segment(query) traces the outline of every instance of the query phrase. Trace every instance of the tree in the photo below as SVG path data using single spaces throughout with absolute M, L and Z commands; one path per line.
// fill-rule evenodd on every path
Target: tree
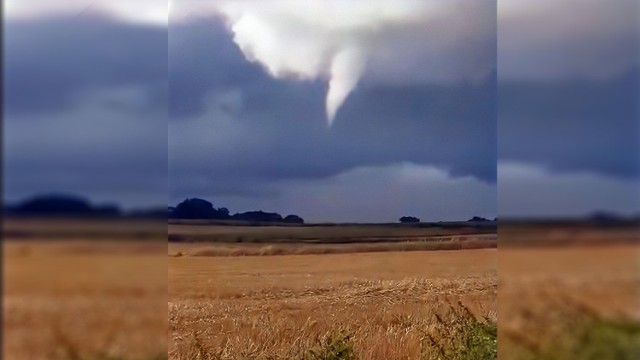
M 282 216 L 277 213 L 270 213 L 262 211 L 250 211 L 248 212 L 233 214 L 232 219 L 239 220 L 257 222 L 282 222 L 283 220 Z
M 287 223 L 303 224 L 304 222 L 304 221 L 300 216 L 294 215 L 289 215 L 285 217 L 283 221 Z
M 475 216 L 467 221 L 472 222 L 484 222 L 489 221 L 488 219 L 481 217 Z
M 404 216 L 399 219 L 399 221 L 402 223 L 416 223 L 420 222 L 420 219 L 416 217 L 410 216 Z
M 225 219 L 229 218 L 229 214 L 228 210 L 224 208 L 218 209 L 214 208 L 210 202 L 199 198 L 189 198 L 177 205 L 171 213 L 171 218 L 184 219 Z
M 74 196 L 66 195 L 46 195 L 42 196 L 37 196 L 24 201 L 15 208 L 16 212 L 28 214 L 88 214 L 92 212 L 92 205 L 86 199 Z
M 230 213 L 228 209 L 223 207 L 224 208 L 219 208 L 217 209 L 218 215 L 221 219 L 225 219 L 230 218 Z
M 111 217 L 119 216 L 122 212 L 117 205 L 111 204 L 94 205 L 84 198 L 79 196 L 59 194 L 52 194 L 50 195 L 41 195 L 30 198 L 14 206 L 10 206 L 5 208 L 6 213 L 29 215 L 71 215 L 88 216 Z

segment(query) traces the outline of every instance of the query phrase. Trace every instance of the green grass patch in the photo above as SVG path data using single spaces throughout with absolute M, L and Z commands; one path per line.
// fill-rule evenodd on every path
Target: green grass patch
M 458 304 L 451 306 L 451 312 L 448 317 L 444 318 L 438 314 L 436 317 L 439 329 L 439 333 L 437 337 L 429 335 L 426 337 L 427 341 L 425 349 L 426 354 L 424 358 L 427 360 L 490 360 L 497 359 L 497 324 L 487 317 L 478 318 L 464 305 L 460 301 Z

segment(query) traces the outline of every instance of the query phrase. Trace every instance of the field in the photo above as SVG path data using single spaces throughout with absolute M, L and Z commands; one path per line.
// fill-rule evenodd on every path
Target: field
M 491 233 L 475 234 L 467 229 L 458 234 L 454 230 L 418 229 L 379 228 L 379 237 L 371 233 L 372 228 L 306 228 L 278 229 L 182 225 L 169 228 L 180 237 L 169 245 L 170 331 L 169 358 L 179 359 L 493 359 L 498 351 L 503 359 L 635 359 L 640 348 L 640 315 L 637 311 L 639 280 L 637 229 L 562 228 L 538 226 L 500 228 L 500 250 L 496 250 Z M 400 245 L 466 242 L 470 240 L 484 244 L 478 248 L 432 251 L 439 248 L 393 248 Z M 371 244 L 378 244 L 382 248 L 370 249 Z
M 357 225 L 273 226 L 219 226 L 199 223 L 193 224 L 169 224 L 169 253 L 173 256 L 230 256 L 253 255 L 290 255 L 352 253 L 401 251 L 479 249 L 497 247 L 497 240 L 494 226 L 425 227 L 408 225 Z
M 640 252 L 637 228 L 600 228 L 588 226 L 500 226 L 499 239 L 487 229 L 459 228 L 360 226 L 256 227 L 171 224 L 168 249 L 165 224 L 121 221 L 9 219 L 4 225 L 3 262 L 3 359 L 99 360 L 204 359 L 489 359 L 528 359 L 637 359 L 640 354 Z
M 3 264 L 3 359 L 34 360 L 135 359 L 146 360 L 166 358 L 167 338 L 167 300 L 166 259 L 165 224 L 134 221 L 106 221 L 55 219 L 6 219 L 4 223 Z
M 640 235 L 637 227 L 606 228 L 589 226 L 560 227 L 556 226 L 518 226 L 510 227 L 501 225 L 499 231 L 498 271 L 499 352 L 500 358 L 513 359 L 640 359 Z
M 225 257 L 179 257 L 170 259 L 169 268 L 170 298 L 170 321 L 173 332 L 170 359 L 193 358 L 198 351 L 224 358 L 303 358 L 311 350 L 329 342 L 337 336 L 349 336 L 355 357 L 363 359 L 419 358 L 429 350 L 428 336 L 437 337 L 439 330 L 436 315 L 446 317 L 457 308 L 458 301 L 475 313 L 496 322 L 495 304 L 497 281 L 495 269 L 496 253 L 494 249 L 431 252 L 395 252 L 348 254 Z
M 452 229 L 428 227 L 369 225 L 285 227 L 251 227 L 172 224 L 169 229 L 171 242 L 169 246 L 170 325 L 172 334 L 169 355 L 171 359 L 213 358 L 220 359 L 415 359 L 449 355 L 460 341 L 481 341 L 485 355 L 491 356 L 496 349 L 495 336 L 497 283 L 495 230 L 465 227 Z M 466 328 L 455 327 L 462 322 L 469 324 Z

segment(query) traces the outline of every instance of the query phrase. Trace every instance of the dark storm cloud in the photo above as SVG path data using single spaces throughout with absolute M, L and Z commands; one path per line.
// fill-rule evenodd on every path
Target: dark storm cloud
M 638 70 L 631 70 L 608 79 L 577 79 L 539 82 L 527 81 L 504 81 L 498 86 L 499 110 L 498 124 L 499 160 L 523 162 L 537 164 L 556 172 L 591 172 L 625 178 L 638 178 L 640 174 L 638 110 Z
M 327 128 L 324 104 L 327 85 L 321 82 L 272 79 L 259 65 L 247 62 L 222 24 L 211 19 L 175 25 L 170 26 L 170 81 L 171 85 L 170 174 L 173 192 L 185 196 L 192 194 L 247 193 L 268 192 L 271 185 L 280 181 L 326 178 L 361 166 L 385 166 L 404 161 L 437 166 L 456 176 L 472 176 L 488 182 L 495 182 L 495 82 L 492 78 L 480 84 L 440 84 L 384 85 L 364 78 L 360 87 L 352 94 L 338 113 L 333 127 Z
M 67 110 L 75 105 L 76 96 L 92 89 L 125 86 L 143 86 L 147 89 L 146 100 L 148 106 L 166 106 L 166 60 L 167 28 L 119 22 L 104 16 L 88 15 L 79 17 L 64 17 L 28 19 L 6 19 L 4 26 L 4 57 L 5 115 L 41 113 Z
M 103 201 L 116 201 L 129 206 L 166 203 L 167 169 L 167 28 L 124 23 L 104 16 L 89 15 L 78 18 L 60 17 L 29 20 L 7 19 L 5 23 L 4 67 L 4 198 L 10 201 L 40 193 L 57 192 L 74 193 Z
M 640 175 L 639 166 L 638 90 L 639 72 L 638 2 L 633 0 L 603 1 L 587 1 L 578 6 L 571 0 L 505 1 L 500 4 L 498 20 L 499 29 L 498 58 L 499 65 L 498 105 L 499 160 L 532 164 L 556 172 L 590 172 L 614 177 L 636 178 Z
M 209 19 L 188 23 L 170 24 L 169 49 L 169 77 L 171 93 L 169 101 L 171 118 L 180 118 L 205 112 L 205 97 L 208 92 L 224 90 L 230 87 L 247 86 L 264 82 L 267 78 L 262 69 L 245 61 L 240 61 L 242 54 L 229 36 L 221 22 Z
M 636 188 L 640 173 L 638 111 L 638 43 L 638 2 L 634 0 L 599 1 L 546 0 L 499 1 L 498 22 L 498 173 L 500 216 L 549 216 L 583 215 L 602 210 L 636 214 L 639 205 Z

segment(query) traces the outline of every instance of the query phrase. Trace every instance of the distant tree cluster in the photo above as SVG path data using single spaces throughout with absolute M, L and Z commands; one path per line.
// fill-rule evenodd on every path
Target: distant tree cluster
M 402 223 L 419 223 L 420 221 L 420 219 L 416 217 L 410 216 L 404 216 L 399 219 L 399 221 Z
M 279 222 L 297 224 L 303 224 L 304 220 L 300 216 L 294 215 L 289 215 L 285 217 L 277 213 L 266 212 L 262 211 L 250 211 L 242 213 L 238 213 L 231 215 L 227 208 L 215 208 L 212 203 L 206 200 L 197 198 L 188 198 L 180 203 L 175 207 L 169 207 L 169 218 L 178 219 L 206 219 L 229 220 L 236 220 L 256 222 Z
M 28 199 L 16 205 L 10 209 L 13 213 L 34 214 L 51 214 L 55 213 L 64 214 L 85 214 L 90 213 L 117 214 L 121 211 L 115 206 L 105 205 L 99 206 L 95 206 L 91 204 L 85 199 L 79 197 L 62 195 L 46 195 Z
M 400 223 L 419 223 L 421 220 L 419 218 L 412 216 L 404 216 L 399 219 Z M 476 216 L 475 216 L 470 219 L 466 221 L 471 222 L 484 222 L 497 221 L 497 217 L 492 220 L 487 219 L 487 218 Z
M 180 203 L 174 208 L 169 208 L 169 218 L 186 219 L 226 219 L 230 218 L 228 209 L 222 208 L 217 209 L 209 202 L 205 200 L 197 198 L 189 198 Z
M 16 216 L 69 216 L 92 217 L 124 217 L 147 218 L 166 218 L 168 212 L 163 208 L 158 208 L 138 209 L 127 211 L 122 210 L 118 205 L 112 204 L 93 204 L 88 200 L 80 196 L 61 194 L 49 194 L 47 195 L 38 195 L 5 207 L 3 209 L 5 215 Z

